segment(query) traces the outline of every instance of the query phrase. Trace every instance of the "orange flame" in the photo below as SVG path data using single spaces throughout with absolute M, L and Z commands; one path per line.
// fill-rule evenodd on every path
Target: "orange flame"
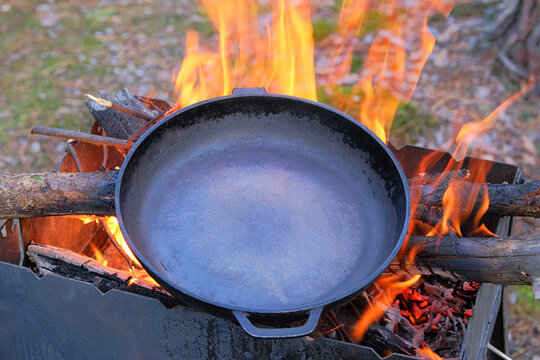
M 352 337 L 357 341 L 361 339 L 369 327 L 369 326 L 382 317 L 388 307 L 390 307 L 397 295 L 404 289 L 411 286 L 419 280 L 421 276 L 419 275 L 414 275 L 411 279 L 404 281 L 397 281 L 402 277 L 397 275 L 378 279 L 375 283 L 381 287 L 381 292 L 376 297 L 373 303 L 369 305 L 368 309 L 365 310 L 361 317 L 355 325 L 353 330 Z
M 108 260 L 104 259 L 103 255 L 99 249 L 92 243 L 90 243 L 91 248 L 94 253 L 94 256 L 96 260 L 97 261 L 103 265 L 106 266 L 108 265 Z
M 422 359 L 431 360 L 444 360 L 439 356 L 432 350 L 429 347 L 425 346 L 424 347 L 418 350 L 417 351 L 417 355 L 421 357 Z
M 443 215 L 441 220 L 428 232 L 428 236 L 444 235 L 451 231 L 462 237 L 461 223 L 469 217 L 472 212 L 476 211 L 473 223 L 476 229 L 472 231 L 469 235 L 496 235 L 491 232 L 480 222 L 489 205 L 489 199 L 486 186 L 478 187 L 473 191 L 469 191 L 465 196 L 460 196 L 464 182 L 486 184 L 486 176 L 489 169 L 483 162 L 470 161 L 469 166 L 475 169 L 473 173 L 458 179 L 452 178 L 448 181 L 448 186 L 443 196 Z M 464 158 L 470 144 L 477 136 L 488 130 L 493 124 L 498 113 L 533 87 L 534 80 L 530 80 L 522 90 L 505 101 L 491 114 L 485 119 L 479 122 L 466 124 L 462 126 L 456 138 L 457 142 L 453 157 L 458 160 L 449 161 L 441 176 L 434 180 L 434 188 L 438 187 L 443 182 L 449 171 L 456 171 L 462 168 Z M 414 284 L 420 278 L 419 274 L 407 281 L 398 282 L 396 276 L 378 279 L 376 282 L 382 289 L 369 307 L 362 315 L 355 326 L 353 334 L 353 338 L 357 341 L 361 339 L 371 324 L 377 321 L 393 303 L 397 295 L 404 289 Z M 425 157 L 419 166 L 419 173 L 428 169 L 441 159 L 442 155 L 435 152 Z M 439 359 L 441 358 L 426 346 L 419 351 L 419 355 L 426 359 Z M 412 249 L 408 261 L 412 263 L 416 254 L 421 249 Z M 413 215 L 415 209 L 419 204 L 419 198 L 412 198 Z M 474 209 L 474 205 L 478 196 L 482 198 L 481 204 L 478 209 Z M 416 222 L 412 221 L 409 231 L 414 228 Z M 416 185 L 422 182 L 421 177 Z M 472 131 L 474 136 L 469 135 Z
M 94 216 L 84 215 L 74 215 L 69 217 L 74 218 L 75 218 L 83 222 L 83 224 L 88 224 L 92 222 L 96 222 L 97 220 L 98 219 Z
M 215 49 L 203 49 L 199 42 L 199 35 L 194 31 L 188 31 L 186 37 L 186 53 L 177 76 L 173 81 L 178 98 L 172 111 L 209 98 L 230 94 L 233 87 L 264 87 L 270 92 L 297 96 L 316 101 L 316 91 L 313 53 L 314 49 L 309 6 L 307 0 L 291 1 L 279 0 L 271 2 L 272 20 L 260 25 L 256 1 L 233 0 L 229 1 L 211 0 L 202 0 L 203 5 L 214 25 L 219 30 L 219 43 Z
M 475 171 L 467 177 L 461 178 L 450 178 L 447 189 L 443 197 L 443 206 L 444 212 L 441 221 L 427 234 L 430 236 L 447 234 L 450 230 L 462 237 L 461 225 L 474 211 L 473 228 L 471 235 L 495 235 L 480 223 L 489 206 L 489 199 L 487 189 L 486 180 L 489 169 L 485 162 L 481 162 L 470 160 L 469 167 Z M 537 78 L 533 76 L 521 90 L 511 96 L 501 104 L 489 115 L 484 120 L 463 124 L 457 133 L 455 147 L 452 156 L 455 160 L 448 163 L 443 174 L 461 169 L 465 157 L 472 142 L 493 127 L 499 113 L 533 88 Z M 465 188 L 466 183 L 483 184 L 473 188 Z M 480 196 L 482 202 L 476 210 L 475 203 Z M 445 179 L 441 178 L 436 181 L 437 186 Z M 438 160 L 436 157 L 430 160 Z
M 118 221 L 115 216 L 110 216 L 100 218 L 107 227 L 112 235 L 113 235 L 116 242 L 122 249 L 127 256 L 137 265 L 141 266 L 140 262 L 136 258 L 132 252 L 124 238 L 120 229 Z
M 209 98 L 230 94 L 233 87 L 264 87 L 270 92 L 301 97 L 317 101 L 314 60 L 314 42 L 308 0 L 289 1 L 281 0 L 270 0 L 271 21 L 260 22 L 256 0 L 232 0 L 228 1 L 202 0 L 203 5 L 219 34 L 218 43 L 213 47 L 203 47 L 199 41 L 199 34 L 189 30 L 186 35 L 186 53 L 179 70 L 173 80 L 177 101 L 172 111 Z M 450 1 L 424 0 L 416 2 L 404 3 L 393 0 L 379 5 L 376 10 L 386 15 L 374 40 L 359 78 L 350 95 L 345 98 L 336 95 L 332 100 L 333 105 L 357 117 L 386 143 L 395 112 L 400 102 L 408 102 L 412 96 L 425 61 L 432 51 L 435 41 L 427 26 L 427 19 L 435 11 L 448 15 L 452 5 Z M 331 56 L 334 60 L 323 84 L 329 88 L 339 85 L 342 77 L 349 72 L 352 61 L 352 43 L 359 33 L 369 4 L 369 0 L 344 0 L 338 21 L 337 32 L 341 37 L 341 42 Z
M 102 217 L 83 215 L 75 215 L 70 217 L 80 220 L 85 224 L 93 222 L 99 223 L 101 221 L 108 229 L 112 236 L 112 240 L 116 242 L 119 247 L 123 250 L 124 254 L 128 256 L 133 263 L 139 266 L 142 266 L 130 249 L 121 232 L 117 218 L 114 216 Z M 103 265 L 107 266 L 108 262 L 103 256 L 101 252 L 94 244 L 90 243 L 95 259 Z M 143 278 L 155 284 L 158 284 L 143 270 L 137 271 L 137 276 L 134 276 L 133 269 L 129 269 L 133 277 L 128 286 L 134 282 L 136 278 Z
M 435 39 L 428 29 L 427 22 L 428 18 L 435 9 L 447 16 L 452 8 L 452 3 L 448 1 L 436 1 L 427 0 L 406 3 L 395 1 L 385 2 L 379 5 L 380 11 L 386 15 L 383 22 L 372 43 L 359 78 L 353 88 L 350 96 L 334 99 L 338 106 L 351 115 L 359 117 L 360 121 L 369 128 L 386 143 L 390 131 L 394 115 L 400 102 L 408 102 L 411 98 L 423 67 L 434 46 Z M 362 16 L 355 15 L 347 17 L 340 16 L 340 25 L 337 29 L 359 29 L 363 20 Z M 356 1 L 359 7 L 365 9 L 365 1 Z M 342 9 L 347 9 L 351 2 L 345 2 Z M 345 52 L 349 58 L 351 54 L 349 49 Z M 342 62 L 350 65 L 350 61 Z

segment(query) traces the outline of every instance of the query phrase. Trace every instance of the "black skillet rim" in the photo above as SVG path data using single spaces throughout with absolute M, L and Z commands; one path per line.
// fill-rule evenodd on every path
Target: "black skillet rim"
M 221 313 L 225 310 L 246 312 L 252 314 L 263 315 L 287 315 L 304 314 L 316 308 L 331 308 L 353 297 L 358 293 L 372 284 L 389 265 L 398 253 L 408 232 L 411 211 L 410 196 L 408 189 L 408 183 L 404 172 L 396 157 L 384 142 L 363 124 L 350 116 L 325 104 L 293 96 L 267 93 L 259 94 L 242 93 L 207 99 L 178 110 L 168 115 L 154 125 L 141 136 L 130 150 L 123 162 L 120 169 L 115 189 L 115 210 L 121 231 L 132 252 L 142 265 L 156 281 L 178 298 L 194 306 L 201 307 L 211 312 Z M 325 109 L 338 115 L 358 126 L 375 140 L 386 154 L 392 161 L 401 179 L 404 191 L 405 201 L 405 219 L 400 236 L 394 247 L 386 259 L 373 273 L 357 286 L 351 289 L 346 295 L 306 306 L 292 308 L 285 310 L 266 310 L 235 307 L 199 297 L 190 291 L 167 281 L 159 275 L 160 272 L 156 269 L 145 259 L 131 240 L 123 222 L 120 204 L 120 196 L 123 177 L 131 158 L 138 148 L 156 129 L 175 118 L 182 113 L 198 106 L 233 98 L 249 98 L 252 97 L 269 97 L 300 101 Z

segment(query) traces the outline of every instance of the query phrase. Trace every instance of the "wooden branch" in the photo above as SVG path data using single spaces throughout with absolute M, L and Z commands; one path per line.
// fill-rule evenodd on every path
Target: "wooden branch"
M 28 257 L 36 266 L 39 275 L 44 275 L 49 273 L 53 273 L 78 280 L 88 282 L 93 284 L 104 293 L 112 289 L 116 289 L 155 298 L 169 308 L 171 308 L 178 304 L 177 300 L 160 286 L 155 285 L 149 281 L 139 278 L 135 278 L 128 272 L 112 268 L 105 266 L 94 260 L 69 250 L 63 249 L 48 245 L 34 244 L 30 244 L 27 251 Z
M 105 215 L 114 215 L 114 192 L 118 171 L 101 171 L 90 173 L 33 173 L 0 175 L 0 219 L 82 214 Z
M 164 113 L 170 110 L 172 106 L 168 101 L 164 100 L 147 97 L 143 96 L 135 95 L 135 98 L 141 101 L 148 107 L 154 110 L 160 111 L 160 112 Z
M 111 137 L 97 135 L 70 130 L 65 129 L 61 129 L 44 126 L 36 126 L 31 130 L 31 134 L 35 134 L 56 137 L 67 139 L 72 139 L 77 140 L 88 143 L 99 145 L 104 145 L 117 146 L 122 148 L 130 146 L 126 140 L 118 139 Z
M 540 229 L 508 238 L 468 238 L 412 236 L 382 276 L 397 274 L 407 274 L 438 275 L 453 279 L 459 279 L 480 282 L 491 282 L 499 284 L 533 284 L 533 289 L 538 289 L 540 277 Z M 68 250 L 48 245 L 29 244 L 27 253 L 31 261 L 35 264 L 41 275 L 51 272 L 79 280 L 92 283 L 104 292 L 113 288 L 156 298 L 168 307 L 172 307 L 178 303 L 172 296 L 160 287 L 140 278 L 134 279 L 130 273 L 105 266 L 87 257 Z M 409 263 L 409 257 L 413 249 L 420 249 L 413 263 Z M 536 290 L 535 299 L 539 296 Z
M 496 237 L 475 237 L 471 238 L 411 236 L 398 255 L 387 269 L 385 274 L 434 274 L 447 277 L 479 282 L 487 282 L 501 284 L 532 284 L 540 281 L 540 228 L 532 231 L 518 235 L 504 238 Z M 413 263 L 409 263 L 409 255 L 418 249 L 418 253 L 414 259 Z
M 455 204 L 454 211 L 463 216 L 474 214 L 480 208 L 487 188 L 489 199 L 489 206 L 486 212 L 487 215 L 506 216 L 517 216 L 540 217 L 540 181 L 534 181 L 522 184 L 479 184 L 453 179 L 452 186 L 454 193 Z M 443 208 L 443 197 L 449 183 L 445 181 L 439 186 L 434 185 L 431 180 L 413 179 L 410 186 L 411 198 L 420 205 L 415 208 L 414 218 L 420 220 L 431 223 L 442 216 Z M 475 196 L 475 200 L 470 205 L 471 196 Z
M 0 204 L 4 204 L 0 211 L 0 218 L 37 217 L 73 214 L 114 215 L 113 196 L 118 172 L 113 170 L 107 172 L 58 174 L 47 173 L 0 175 Z M 463 215 L 474 214 L 480 206 L 484 193 L 487 187 L 490 202 L 486 214 L 500 216 L 519 216 L 540 217 L 540 181 L 534 181 L 523 184 L 477 184 L 459 180 L 453 180 L 457 190 L 454 195 L 458 199 L 455 211 Z M 411 180 L 410 192 L 414 203 L 418 201 L 420 205 L 415 208 L 414 218 L 431 223 L 436 222 L 442 215 L 443 210 L 442 201 L 448 182 L 435 186 L 431 177 Z M 466 205 L 472 194 L 479 194 L 471 206 Z

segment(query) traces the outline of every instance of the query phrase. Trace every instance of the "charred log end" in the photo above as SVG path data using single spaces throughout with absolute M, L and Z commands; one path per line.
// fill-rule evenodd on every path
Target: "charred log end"
M 159 301 L 168 308 L 178 305 L 178 301 L 171 295 L 162 288 L 151 283 L 143 279 L 135 279 L 128 273 L 124 271 L 115 269 L 105 266 L 94 260 L 69 250 L 48 245 L 36 244 L 29 244 L 27 254 L 29 258 L 36 267 L 38 276 L 42 276 L 51 273 L 77 280 L 91 283 L 104 293 L 115 289 L 141 295 L 151 297 Z

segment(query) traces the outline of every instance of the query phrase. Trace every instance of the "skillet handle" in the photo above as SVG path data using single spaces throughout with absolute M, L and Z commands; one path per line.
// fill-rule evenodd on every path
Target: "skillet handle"
M 263 95 L 267 94 L 266 89 L 263 87 L 252 87 L 248 88 L 233 88 L 232 93 L 232 95 Z
M 310 310 L 309 316 L 305 324 L 301 326 L 292 328 L 264 328 L 256 327 L 248 318 L 248 313 L 240 311 L 232 311 L 232 312 L 244 330 L 250 335 L 257 338 L 290 338 L 304 336 L 314 331 L 320 318 L 322 312 L 322 308 L 318 308 Z

